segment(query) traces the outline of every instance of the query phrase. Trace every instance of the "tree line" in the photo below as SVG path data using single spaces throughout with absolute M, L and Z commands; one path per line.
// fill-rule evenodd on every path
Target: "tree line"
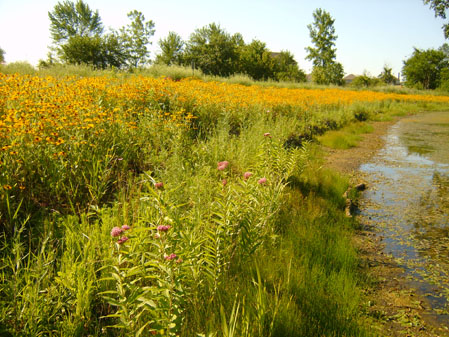
M 150 41 L 155 32 L 153 20 L 147 20 L 141 12 L 134 10 L 128 13 L 129 24 L 117 30 L 105 31 L 98 11 L 93 11 L 88 4 L 80 0 L 74 2 L 66 0 L 56 4 L 52 12 L 48 13 L 50 21 L 50 31 L 53 42 L 47 60 L 41 60 L 39 66 L 44 67 L 57 63 L 70 64 L 86 64 L 98 69 L 114 68 L 131 70 L 146 66 L 151 62 L 149 49 Z M 160 53 L 156 56 L 154 63 L 159 64 L 187 66 L 200 70 L 207 75 L 227 77 L 238 73 L 247 75 L 256 80 L 267 80 L 301 82 L 306 81 L 306 74 L 299 66 L 292 53 L 286 49 L 276 53 L 269 50 L 264 42 L 256 40 L 246 44 L 240 32 L 232 35 L 214 22 L 194 31 L 186 42 L 175 32 L 169 32 L 168 36 L 159 40 Z M 337 38 L 334 26 L 335 19 L 326 11 L 318 7 L 313 14 L 313 23 L 308 25 L 312 46 L 306 47 L 307 54 L 306 59 L 311 61 L 313 65 L 311 76 L 312 81 L 318 84 L 329 84 L 342 85 L 344 73 L 343 65 L 336 61 L 336 51 L 335 42 Z M 415 48 L 413 53 L 404 63 L 402 71 L 407 86 L 425 89 L 443 88 L 449 90 L 449 45 L 445 44 L 438 49 L 423 50 Z M 354 85 L 367 87 L 379 84 L 396 84 L 399 80 L 392 75 L 392 69 L 385 65 L 382 73 L 376 79 L 364 74 L 354 79 Z M 434 10 L 436 16 L 446 18 L 446 12 L 449 7 L 449 0 L 422 0 Z M 449 23 L 442 27 L 446 38 L 449 38 Z M 4 61 L 4 52 L 0 47 L 0 63 Z
M 146 21 L 142 13 L 135 10 L 127 14 L 131 22 L 122 28 L 105 32 L 99 13 L 90 9 L 89 5 L 81 0 L 74 2 L 66 0 L 56 4 L 53 11 L 49 12 L 51 38 L 53 43 L 47 60 L 40 62 L 40 66 L 48 66 L 58 62 L 68 64 L 87 64 L 99 69 L 114 67 L 120 69 L 133 69 L 145 66 L 150 62 L 148 47 L 151 43 L 150 39 L 154 34 L 154 21 Z M 270 51 L 264 42 L 256 39 L 247 44 L 240 33 L 231 34 L 214 22 L 194 31 L 186 42 L 175 32 L 169 32 L 168 36 L 159 40 L 160 54 L 156 55 L 154 63 L 159 64 L 188 66 L 200 70 L 207 75 L 227 77 L 238 73 L 247 75 L 256 80 L 267 80 L 301 82 L 306 81 L 306 74 L 299 66 L 292 53 L 287 50 L 275 52 Z M 318 8 L 314 13 L 314 22 L 308 26 L 313 45 L 307 48 L 308 54 L 307 58 L 313 62 L 314 68 L 312 75 L 314 82 L 321 84 L 342 84 L 344 74 L 342 65 L 335 61 L 336 56 L 334 20 L 329 13 Z

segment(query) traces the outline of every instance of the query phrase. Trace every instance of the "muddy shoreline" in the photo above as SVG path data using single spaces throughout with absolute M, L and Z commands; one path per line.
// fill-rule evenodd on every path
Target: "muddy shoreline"
M 426 312 L 429 306 L 424 297 L 417 292 L 393 258 L 384 253 L 384 246 L 382 240 L 382 236 L 377 233 L 376 229 L 367 224 L 360 223 L 360 228 L 356 231 L 353 240 L 360 257 L 360 267 L 363 274 L 367 276 L 363 311 L 374 333 L 384 336 L 449 336 L 449 330 L 431 318 Z M 355 185 L 363 181 L 363 177 L 359 174 L 358 170 L 361 165 L 368 162 L 385 144 L 385 137 L 389 130 L 399 119 L 387 122 L 372 122 L 374 129 L 372 133 L 363 135 L 363 138 L 356 147 L 346 150 L 324 149 L 326 153 L 326 159 L 325 166 L 350 176 L 351 185 Z

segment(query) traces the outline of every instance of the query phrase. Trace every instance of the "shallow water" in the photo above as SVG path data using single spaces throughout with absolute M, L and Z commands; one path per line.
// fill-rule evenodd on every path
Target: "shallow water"
M 429 306 L 428 314 L 443 324 L 449 325 L 449 111 L 424 114 L 403 119 L 391 127 L 386 137 L 386 145 L 370 162 L 361 166 L 360 170 L 368 186 L 360 202 L 360 216 L 362 223 L 372 226 L 383 238 L 385 252 L 392 255 L 404 270 L 405 275 L 413 286 L 427 298 Z

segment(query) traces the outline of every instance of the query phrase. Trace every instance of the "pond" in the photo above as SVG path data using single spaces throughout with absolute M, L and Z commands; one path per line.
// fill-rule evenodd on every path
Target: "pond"
M 391 128 L 386 137 L 386 145 L 367 163 L 360 167 L 361 173 L 368 186 L 360 201 L 360 216 L 361 222 L 375 229 L 383 239 L 384 251 L 392 256 L 404 270 L 404 275 L 413 287 L 426 297 L 429 307 L 428 314 L 442 324 L 449 326 L 449 112 L 433 112 L 402 119 Z

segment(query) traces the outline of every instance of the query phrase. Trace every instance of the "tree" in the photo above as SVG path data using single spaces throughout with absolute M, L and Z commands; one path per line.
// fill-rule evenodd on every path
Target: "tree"
M 5 52 L 1 47 L 0 49 L 0 64 L 4 62 L 5 62 L 5 56 L 4 58 Z
M 250 76 L 255 80 L 261 80 L 275 77 L 274 76 L 273 71 L 274 64 L 274 60 L 271 56 L 271 52 L 266 48 L 266 44 L 258 40 L 253 40 L 251 43 L 242 47 L 240 53 L 240 71 Z
M 240 34 L 236 34 L 232 36 L 222 29 L 219 25 L 213 23 L 198 29 L 192 33 L 188 42 L 187 41 L 184 64 L 193 64 L 202 70 L 206 74 L 220 76 L 229 76 L 235 73 L 239 66 L 239 51 L 243 44 L 243 40 Z
M 377 85 L 381 85 L 382 84 L 382 80 L 378 78 L 373 77 L 366 71 L 364 71 L 362 75 L 358 76 L 351 82 L 351 86 L 359 88 L 363 87 L 367 88 L 368 87 L 373 87 Z
M 440 89 L 447 91 L 449 91 L 449 68 L 445 68 L 441 70 L 441 75 L 440 73 L 441 78 Z
M 126 61 L 129 68 L 135 68 L 143 66 L 149 62 L 149 52 L 147 46 L 151 44 L 150 39 L 154 34 L 154 24 L 152 20 L 145 22 L 145 16 L 140 12 L 135 10 L 128 13 L 128 18 L 133 21 L 121 29 L 121 37 L 124 48 L 126 51 Z
M 130 25 L 123 27 L 119 33 L 114 31 L 104 34 L 101 19 L 98 11 L 93 12 L 82 0 L 78 0 L 76 3 L 66 0 L 56 4 L 53 11 L 48 13 L 50 21 L 50 30 L 54 45 L 53 49 L 61 62 L 72 64 L 86 64 L 98 68 L 116 67 L 120 68 L 124 66 L 133 67 L 144 65 L 148 60 L 149 53 L 146 47 L 150 38 L 154 33 L 152 21 L 146 22 L 141 12 L 133 11 L 127 15 L 132 21 Z M 49 60 L 40 62 L 42 66 L 53 64 L 55 60 L 49 58 Z
M 299 68 L 297 63 L 292 54 L 288 51 L 282 51 L 273 58 L 274 62 L 274 76 L 276 80 L 281 81 L 302 82 L 306 82 L 306 74 Z
M 55 45 L 54 49 L 60 60 L 70 64 L 88 64 L 100 68 L 103 51 L 103 42 L 101 36 L 103 32 L 103 26 L 98 11 L 93 12 L 87 4 L 80 0 L 75 3 L 67 0 L 56 4 L 53 11 L 48 13 L 50 21 L 50 30 L 53 41 Z
M 338 37 L 335 33 L 334 23 L 335 21 L 328 12 L 319 8 L 313 13 L 314 23 L 307 26 L 309 30 L 311 39 L 315 47 L 307 47 L 306 50 L 308 52 L 307 59 L 312 61 L 314 68 L 312 73 L 312 77 L 314 81 L 320 84 L 343 84 L 343 66 L 335 61 L 336 55 L 335 41 Z
M 312 81 L 318 84 L 327 85 L 331 84 L 340 85 L 344 84 L 343 76 L 344 78 L 344 71 L 343 67 L 339 62 L 329 64 L 325 67 L 321 66 L 315 66 L 312 71 Z
M 438 50 L 444 53 L 445 54 L 445 58 L 449 63 L 449 45 L 448 43 L 444 43 Z
M 436 17 L 440 17 L 444 19 L 446 19 L 446 12 L 449 8 L 449 0 L 423 0 L 425 4 L 427 4 L 431 6 L 429 7 L 435 11 L 435 15 Z M 449 37 L 449 24 L 446 24 L 442 26 L 445 38 L 448 39 Z
M 69 38 L 67 42 L 60 46 L 61 54 L 61 60 L 69 64 L 86 64 L 98 68 L 104 69 L 108 67 L 114 67 L 119 68 L 124 65 L 126 56 L 122 46 L 118 38 L 115 34 L 109 34 L 103 37 L 97 36 L 74 36 Z
M 449 66 L 447 55 L 441 50 L 430 49 L 426 50 L 422 50 L 415 48 L 411 57 L 405 61 L 402 71 L 404 76 L 406 77 L 406 85 L 426 89 L 435 89 L 440 85 L 441 79 L 441 71 Z
M 159 46 L 161 50 L 161 54 L 157 55 L 156 63 L 160 63 L 168 65 L 177 64 L 182 64 L 182 58 L 184 43 L 181 37 L 177 33 L 173 32 L 169 32 L 168 36 L 164 39 L 159 39 Z
M 100 36 L 103 32 L 103 26 L 98 11 L 93 12 L 82 0 L 79 0 L 75 3 L 66 0 L 62 3 L 57 3 L 54 8 L 53 12 L 49 12 L 48 14 L 50 21 L 50 28 L 51 36 L 55 44 L 60 45 L 67 41 L 69 38 L 77 36 L 90 36 L 88 37 Z
M 381 73 L 378 77 L 381 81 L 387 84 L 395 84 L 398 80 L 392 73 L 392 68 L 391 68 L 386 65 L 385 64 L 383 70 Z

